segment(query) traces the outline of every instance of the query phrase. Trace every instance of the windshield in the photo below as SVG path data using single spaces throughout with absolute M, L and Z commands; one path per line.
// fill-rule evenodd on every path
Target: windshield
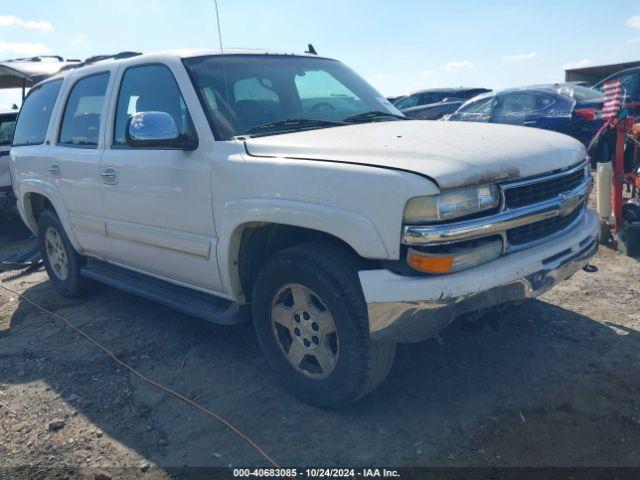
M 185 59 L 184 63 L 189 72 L 203 104 L 216 138 L 226 140 L 238 135 L 259 133 L 263 135 L 367 121 L 392 120 L 401 113 L 385 98 L 354 72 L 338 61 L 320 58 L 276 55 L 214 55 Z
M 0 145 L 9 145 L 11 144 L 16 121 L 16 113 L 11 115 L 4 115 L 0 116 Z

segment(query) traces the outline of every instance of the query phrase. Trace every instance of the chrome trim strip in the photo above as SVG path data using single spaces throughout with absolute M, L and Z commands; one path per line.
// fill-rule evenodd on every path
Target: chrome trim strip
M 403 228 L 403 243 L 409 245 L 444 244 L 502 234 L 508 230 L 555 217 L 560 216 L 566 216 L 574 212 L 576 208 L 580 207 L 590 191 L 591 179 L 587 175 L 584 182 L 573 190 L 552 199 L 536 204 L 518 208 L 506 210 L 496 215 L 452 224 L 440 225 L 408 225 Z M 525 248 L 518 245 L 518 249 Z
M 525 178 L 507 182 L 501 184 L 502 189 L 508 189 L 539 183 L 570 175 L 581 169 L 585 169 L 585 177 L 587 177 L 589 172 L 586 168 L 588 163 L 588 159 L 586 159 L 573 167 L 550 174 L 541 176 Z

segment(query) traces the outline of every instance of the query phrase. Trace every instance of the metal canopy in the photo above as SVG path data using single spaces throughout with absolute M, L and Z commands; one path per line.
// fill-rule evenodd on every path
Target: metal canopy
M 77 63 L 76 61 L 65 61 L 60 57 L 36 57 L 23 59 L 9 60 L 0 62 L 0 89 L 31 87 L 41 81 L 55 74 L 67 65 Z M 53 61 L 42 61 L 46 58 L 50 58 Z

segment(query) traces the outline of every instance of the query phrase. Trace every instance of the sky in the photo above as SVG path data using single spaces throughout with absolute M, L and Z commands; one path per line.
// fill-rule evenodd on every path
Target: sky
M 573 0 L 494 0 L 475 1 L 363 0 L 218 0 L 223 46 L 227 48 L 256 48 L 290 52 L 302 52 L 310 42 L 320 54 L 341 60 L 359 73 L 387 97 L 425 88 L 462 86 L 498 88 L 563 81 L 565 68 L 640 60 L 640 0 Z M 83 59 L 93 55 L 132 50 L 146 52 L 177 48 L 218 48 L 218 35 L 213 0 L 0 0 L 0 59 L 46 54 Z M 21 99 L 18 91 L 0 92 L 0 110 Z

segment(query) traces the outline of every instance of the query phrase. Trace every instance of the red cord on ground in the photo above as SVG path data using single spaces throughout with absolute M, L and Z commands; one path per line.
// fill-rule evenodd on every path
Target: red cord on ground
M 63 322 L 79 334 L 85 338 L 119 365 L 132 373 L 145 382 L 177 398 L 208 415 L 220 422 L 232 432 L 242 439 L 254 449 L 275 468 L 280 469 L 280 465 L 249 437 L 223 417 L 211 411 L 172 389 L 163 385 L 141 373 L 117 357 L 108 349 L 67 319 L 54 312 L 50 311 L 34 302 L 22 294 L 6 286 L 0 280 L 0 287 L 7 291 L 16 295 L 39 310 Z

